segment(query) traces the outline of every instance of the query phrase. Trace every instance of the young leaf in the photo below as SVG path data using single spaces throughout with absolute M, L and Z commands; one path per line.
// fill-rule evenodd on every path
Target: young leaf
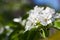
M 56 20 L 54 23 L 54 27 L 58 29 L 60 29 L 60 20 Z

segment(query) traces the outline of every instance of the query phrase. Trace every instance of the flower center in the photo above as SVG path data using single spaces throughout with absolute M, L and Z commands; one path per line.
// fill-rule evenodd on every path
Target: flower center
M 45 18 L 44 21 L 47 22 L 48 20 L 49 19 Z

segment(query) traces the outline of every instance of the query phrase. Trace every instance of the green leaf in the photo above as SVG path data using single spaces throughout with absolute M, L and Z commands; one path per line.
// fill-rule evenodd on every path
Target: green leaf
M 42 26 L 43 31 L 42 29 L 43 38 L 45 38 L 49 36 L 49 28 L 50 30 L 49 26 Z
M 42 30 L 40 32 L 42 33 L 40 33 L 43 38 L 46 38 L 45 33 L 43 29 L 39 29 Z
M 29 31 L 27 31 L 22 35 L 22 39 L 20 34 L 20 39 L 23 40 L 27 40 L 28 34 L 29 36 Z
M 56 20 L 54 23 L 54 27 L 58 29 L 60 29 L 60 20 Z
M 30 14 L 25 14 L 22 18 L 22 20 L 27 19 L 29 15 Z
M 23 34 L 24 31 L 22 30 L 18 30 L 18 29 L 14 31 L 13 32 L 9 37 L 9 40 L 18 40 L 21 39 L 19 40 L 24 39 L 22 38 Z
M 38 29 L 34 28 L 32 28 L 29 32 L 27 39 L 28 40 L 39 40 L 40 38 L 40 31 L 39 33 Z

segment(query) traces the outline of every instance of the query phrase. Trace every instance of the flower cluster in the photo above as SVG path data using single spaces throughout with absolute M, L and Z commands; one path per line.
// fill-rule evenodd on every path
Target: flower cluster
M 46 7 L 44 10 L 44 7 L 41 7 L 35 6 L 33 10 L 31 10 L 28 12 L 29 16 L 27 19 L 25 30 L 26 28 L 26 31 L 32 29 L 30 28 L 38 27 L 36 26 L 35 26 L 37 22 L 40 22 L 41 25 L 46 26 L 51 23 L 57 18 L 60 18 L 60 14 L 55 12 L 55 10 L 49 7 Z
M 23 20 L 23 22 L 21 16 L 20 18 L 16 18 L 12 21 L 17 22 L 18 22 L 25 26 L 25 31 L 29 30 L 35 27 L 35 28 L 39 28 L 38 27 L 36 24 L 38 21 L 41 25 L 46 26 L 51 23 L 57 18 L 60 18 L 60 14 L 55 12 L 55 10 L 49 7 L 43 8 L 45 7 L 41 7 L 35 6 L 34 9 L 31 10 L 27 12 L 29 14 L 29 18 L 28 16 L 27 20 Z

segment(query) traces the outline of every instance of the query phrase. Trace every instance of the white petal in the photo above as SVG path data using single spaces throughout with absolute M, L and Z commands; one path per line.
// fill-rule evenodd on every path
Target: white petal
M 52 23 L 52 20 L 48 20 L 50 21 L 47 21 L 47 25 L 48 24 Z
M 56 13 L 55 17 L 53 18 L 60 18 L 60 13 Z
M 21 22 L 21 18 L 14 18 L 13 21 L 16 22 Z
M 26 20 L 24 20 L 20 23 L 24 26 L 26 22 Z

